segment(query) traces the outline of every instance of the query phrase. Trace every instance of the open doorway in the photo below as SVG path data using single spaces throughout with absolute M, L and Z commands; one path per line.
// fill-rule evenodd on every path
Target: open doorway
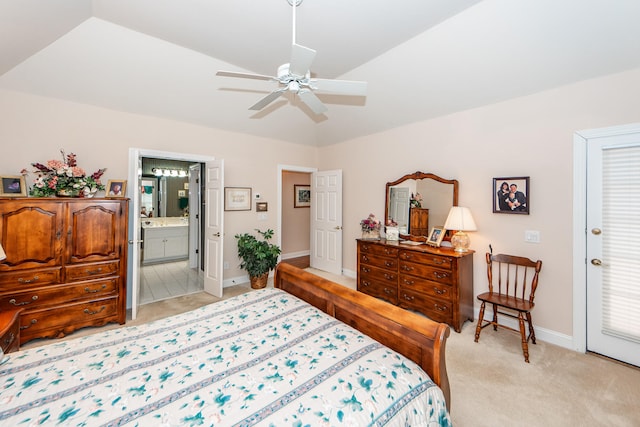
M 310 266 L 310 193 L 311 171 L 282 170 L 281 174 L 282 186 L 281 184 L 282 193 L 280 210 L 281 214 L 281 239 L 282 261 L 292 264 L 300 268 L 306 268 Z
M 200 163 L 164 158 L 142 157 L 140 182 L 138 194 L 139 204 L 141 246 L 139 262 L 140 282 L 139 304 L 142 305 L 165 299 L 203 291 L 204 286 L 201 257 L 201 229 L 199 221 L 199 180 Z

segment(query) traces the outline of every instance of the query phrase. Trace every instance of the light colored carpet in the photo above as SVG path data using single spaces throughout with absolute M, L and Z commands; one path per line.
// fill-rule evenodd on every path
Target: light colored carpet
M 459 334 L 452 331 L 447 344 L 447 364 L 451 387 L 451 417 L 455 427 L 517 426 L 640 426 L 640 369 L 632 367 L 590 354 L 581 354 L 539 341 L 537 345 L 530 345 L 530 364 L 524 363 L 519 340 L 519 335 L 505 330 L 494 331 L 490 328 L 484 329 L 478 343 L 474 342 L 475 325 L 467 321 Z M 221 300 L 205 293 L 198 293 L 140 306 L 137 320 L 127 322 L 128 325 L 138 324 L 186 311 Z M 355 279 L 309 269 L 310 271 L 351 288 L 355 288 Z M 252 290 L 247 284 L 224 288 L 224 299 Z M 121 325 L 109 325 L 102 328 L 86 328 L 71 334 L 70 338 Z M 36 340 L 22 346 L 26 348 L 52 342 L 51 340 Z M 268 286 L 273 286 L 270 278 Z

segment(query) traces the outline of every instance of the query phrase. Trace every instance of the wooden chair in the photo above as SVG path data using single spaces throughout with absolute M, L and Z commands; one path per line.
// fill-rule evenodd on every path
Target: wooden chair
M 532 344 L 536 343 L 535 334 L 532 322 L 531 313 L 534 307 L 534 297 L 538 282 L 538 278 L 542 265 L 542 261 L 533 261 L 528 258 L 503 254 L 493 255 L 487 252 L 486 256 L 489 292 L 483 293 L 477 296 L 478 300 L 482 301 L 475 336 L 475 342 L 478 342 L 481 331 L 486 326 L 493 325 L 494 331 L 499 326 L 517 332 L 514 328 L 498 323 L 498 314 L 518 319 L 522 345 L 525 361 L 529 362 L 528 342 L 531 338 Z M 493 311 L 493 320 L 484 320 L 485 307 L 487 303 L 492 305 Z M 528 324 L 529 336 L 526 336 L 525 327 L 525 316 Z M 494 279 L 496 279 L 496 286 L 494 286 Z

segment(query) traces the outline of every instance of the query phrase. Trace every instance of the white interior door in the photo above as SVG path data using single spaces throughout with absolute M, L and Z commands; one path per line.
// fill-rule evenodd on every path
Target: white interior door
M 195 269 L 200 267 L 200 241 L 201 231 L 200 210 L 201 202 L 199 185 L 201 172 L 200 164 L 196 164 L 189 167 L 189 189 L 188 193 L 189 203 L 189 267 Z
M 587 255 L 586 259 L 587 277 L 587 349 L 640 367 L 640 214 L 640 132 L 590 139 L 587 148 Z
M 340 275 L 342 274 L 342 174 L 341 170 L 313 172 L 311 179 L 311 231 L 310 266 L 325 271 Z
M 223 209 L 224 169 L 223 160 L 216 160 L 206 162 L 205 183 L 205 192 L 206 192 L 204 213 L 205 217 L 204 234 L 205 232 L 205 243 L 204 290 L 209 293 L 217 297 L 222 297 L 223 291 L 223 217 Z

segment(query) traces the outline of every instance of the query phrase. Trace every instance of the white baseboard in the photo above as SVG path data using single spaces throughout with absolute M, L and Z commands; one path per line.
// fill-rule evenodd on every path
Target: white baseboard
M 535 334 L 536 339 L 565 348 L 570 350 L 575 351 L 572 337 L 555 331 L 536 326 L 534 321 Z M 499 316 L 499 322 L 504 324 L 517 330 L 519 330 L 518 320 L 510 318 L 506 316 Z M 485 310 L 485 318 L 488 320 L 492 316 L 492 312 L 490 308 Z M 479 308 L 474 308 L 475 316 L 475 320 L 474 322 L 476 325 L 479 317 Z
M 307 251 L 301 251 L 284 254 L 281 254 L 281 260 L 295 258 L 305 256 L 309 256 L 310 254 L 310 250 L 305 250 Z
M 342 269 L 342 275 L 353 279 L 357 279 L 357 274 L 355 271 L 348 269 Z

